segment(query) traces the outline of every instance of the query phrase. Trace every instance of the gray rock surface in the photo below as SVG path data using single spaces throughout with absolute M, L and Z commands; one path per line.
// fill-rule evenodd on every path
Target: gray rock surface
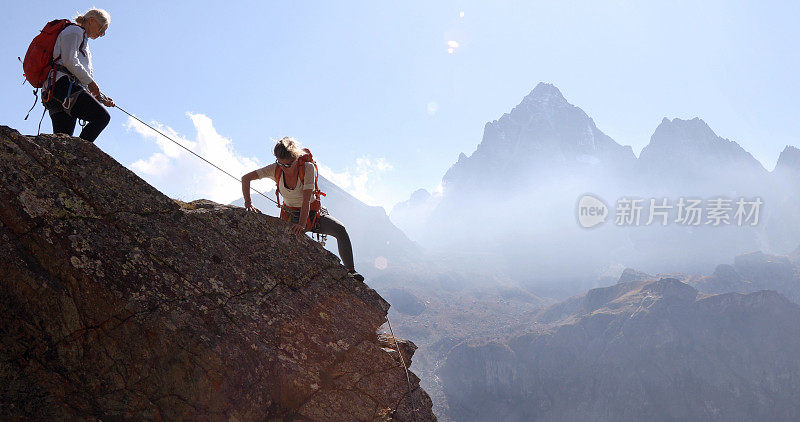
M 434 420 L 428 395 L 418 387 L 419 379 L 412 373 L 409 387 L 397 353 L 375 333 L 385 320 L 388 305 L 372 288 L 349 277 L 337 258 L 306 237 L 289 238 L 284 221 L 207 201 L 178 203 L 160 193 L 92 144 L 62 135 L 23 136 L 6 126 L 0 130 L 0 302 L 0 419 L 65 420 Z M 407 365 L 416 346 L 401 341 Z

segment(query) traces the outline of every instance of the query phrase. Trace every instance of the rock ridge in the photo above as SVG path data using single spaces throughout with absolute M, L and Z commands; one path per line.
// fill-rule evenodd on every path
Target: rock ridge
M 336 257 L 307 238 L 289 239 L 284 221 L 203 200 L 185 203 L 169 199 L 90 143 L 63 135 L 23 136 L 8 127 L 0 126 L 0 321 L 0 417 L 30 419 L 398 420 L 434 420 L 429 396 L 419 387 L 419 379 L 411 373 L 411 395 L 394 343 L 376 335 L 390 305 L 371 288 L 350 278 Z M 416 347 L 411 342 L 398 340 L 407 366 Z
M 607 288 L 596 289 L 557 305 L 539 316 L 528 332 L 488 342 L 463 342 L 450 351 L 441 371 L 446 396 L 456 420 L 557 421 L 608 420 L 621 421 L 658 420 L 796 420 L 800 414 L 799 398 L 800 366 L 797 357 L 800 335 L 796 322 L 800 315 L 800 307 L 774 291 L 762 290 L 747 294 L 734 292 L 712 295 L 705 294 L 673 277 L 651 277 L 631 270 L 624 274 L 626 280 Z

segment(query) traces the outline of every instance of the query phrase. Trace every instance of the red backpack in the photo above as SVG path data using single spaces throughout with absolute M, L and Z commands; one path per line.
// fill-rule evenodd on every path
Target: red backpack
M 299 157 L 297 161 L 300 183 L 305 180 L 305 163 L 309 162 L 313 163 L 315 170 L 315 180 L 312 200 L 310 206 L 310 211 L 315 211 L 314 218 L 307 221 L 307 229 L 312 230 L 322 213 L 322 209 L 320 197 L 327 195 L 320 191 L 318 185 L 318 180 L 319 174 L 317 164 L 313 159 L 313 156 L 308 148 L 303 148 L 305 154 Z M 280 218 L 290 222 L 292 214 L 288 211 L 299 211 L 301 208 L 291 207 L 284 204 L 280 205 L 281 209 Z M 280 199 L 279 188 L 280 179 L 283 172 L 283 168 L 276 165 L 274 176 L 276 183 L 276 194 L 277 204 L 281 203 Z
M 69 26 L 76 24 L 66 19 L 61 19 L 48 22 L 38 35 L 33 39 L 28 49 L 23 62 L 23 67 L 24 75 L 28 82 L 35 88 L 41 88 L 43 85 L 50 71 L 58 58 L 53 59 L 53 52 L 57 38 L 62 31 Z

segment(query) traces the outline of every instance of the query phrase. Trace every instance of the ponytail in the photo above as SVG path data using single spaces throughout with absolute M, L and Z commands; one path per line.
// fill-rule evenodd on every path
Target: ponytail
M 82 14 L 78 14 L 74 19 L 75 23 L 81 26 L 83 26 L 89 18 L 93 18 L 97 20 L 101 25 L 110 25 L 110 14 L 106 10 L 94 8 L 81 15 Z

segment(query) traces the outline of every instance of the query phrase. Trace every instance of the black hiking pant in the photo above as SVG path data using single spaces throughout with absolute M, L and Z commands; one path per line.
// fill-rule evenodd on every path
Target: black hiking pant
M 80 134 L 80 138 L 88 141 L 94 142 L 101 132 L 108 124 L 110 120 L 110 115 L 104 106 L 76 82 L 72 84 L 71 93 L 74 103 L 69 111 L 64 109 L 64 100 L 70 90 L 70 77 L 63 76 L 57 80 L 53 89 L 53 98 L 44 105 L 48 110 L 52 121 L 53 133 L 62 133 L 73 136 L 77 120 L 78 118 L 87 122 Z
M 336 239 L 340 258 L 345 267 L 349 270 L 354 270 L 354 263 L 352 245 L 346 229 L 342 223 L 329 215 L 323 215 L 319 217 L 316 225 L 311 232 L 316 233 L 330 235 Z M 299 223 L 300 211 L 292 213 L 291 219 L 292 223 Z M 310 211 L 310 218 L 314 218 L 314 211 Z

